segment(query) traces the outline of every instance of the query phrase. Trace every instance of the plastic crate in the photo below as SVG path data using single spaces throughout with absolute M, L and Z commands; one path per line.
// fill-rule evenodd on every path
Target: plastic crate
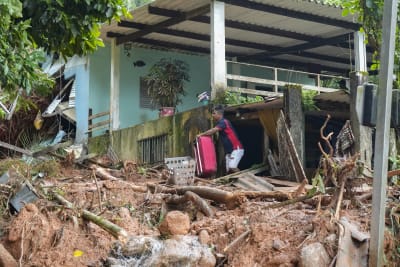
M 184 157 L 165 158 L 165 163 L 170 171 L 170 178 L 168 179 L 168 183 L 178 185 L 190 185 L 194 183 L 195 172 L 195 168 L 196 164 L 194 159 L 188 156 Z

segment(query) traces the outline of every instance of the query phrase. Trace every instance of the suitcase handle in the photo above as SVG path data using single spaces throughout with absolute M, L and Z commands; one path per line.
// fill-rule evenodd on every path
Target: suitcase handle
M 194 147 L 195 145 L 195 154 L 196 162 L 199 164 L 196 164 L 196 167 L 198 175 L 200 176 L 203 169 L 202 164 L 200 159 L 199 161 L 199 156 L 200 154 L 198 144 L 198 137 L 196 137 Z

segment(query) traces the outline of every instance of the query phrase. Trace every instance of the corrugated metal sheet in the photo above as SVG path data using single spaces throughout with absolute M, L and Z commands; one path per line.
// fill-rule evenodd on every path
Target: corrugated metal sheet
M 237 6 L 225 3 L 225 15 L 227 20 L 249 24 L 257 26 L 264 26 L 318 38 L 328 38 L 353 32 L 355 30 L 349 29 L 345 29 L 327 24 L 304 20 Z M 306 0 L 302 1 L 296 0 L 253 0 L 252 2 L 270 5 L 276 7 L 287 9 L 289 11 L 297 11 L 312 15 L 316 15 L 328 19 L 333 19 L 345 22 L 356 22 L 356 16 L 341 17 L 342 10 L 334 6 L 323 4 L 319 1 Z M 305 43 L 307 41 L 292 38 L 245 30 L 226 27 L 226 39 L 231 39 L 278 47 L 287 47 Z M 176 11 L 187 12 L 209 4 L 210 0 L 158 0 L 151 3 L 151 6 Z M 152 33 L 145 36 L 147 39 L 209 49 L 210 46 L 209 41 L 199 40 L 171 35 L 156 33 Z M 350 60 L 354 55 L 350 48 L 335 48 L 331 46 L 308 49 L 307 51 L 336 57 L 343 59 L 348 59 L 350 63 L 333 63 L 332 67 L 342 68 L 346 68 L 351 65 Z M 150 25 L 154 25 L 170 18 L 169 17 L 151 14 L 148 11 L 148 5 L 137 9 L 132 12 L 133 18 L 129 21 Z M 167 28 L 206 35 L 210 35 L 210 24 L 191 20 L 187 20 Z M 104 25 L 102 28 L 102 38 L 107 40 L 106 33 L 111 32 L 119 34 L 127 34 L 139 31 L 138 29 L 133 29 L 125 27 L 119 27 L 114 21 L 111 25 Z M 228 54 L 251 55 L 267 51 L 253 48 L 227 44 L 226 49 Z M 326 64 L 331 64 L 331 61 L 326 61 L 302 56 L 286 55 L 275 55 L 274 58 L 284 60 L 294 60 L 305 63 Z M 153 48 L 158 46 L 154 44 L 141 44 L 136 42 L 135 45 Z M 209 16 L 209 13 L 202 16 Z

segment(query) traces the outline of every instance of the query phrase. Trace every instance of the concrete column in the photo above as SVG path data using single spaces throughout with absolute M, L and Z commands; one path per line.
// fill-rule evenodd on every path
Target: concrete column
M 219 91 L 225 90 L 227 86 L 226 77 L 225 45 L 225 6 L 224 2 L 212 0 L 210 10 L 211 22 L 210 24 L 211 28 L 210 33 L 211 31 L 211 99 L 215 99 L 215 98 Z
M 359 31 L 358 31 L 354 33 L 354 42 L 355 62 L 355 69 L 356 71 L 367 72 L 367 68 L 366 49 L 365 38 L 365 34 Z
M 110 83 L 110 118 L 111 122 L 110 126 L 112 131 L 118 130 L 120 125 L 119 106 L 119 98 L 120 88 L 119 84 L 120 80 L 120 47 L 116 45 L 116 39 L 114 38 L 111 43 L 111 71 L 110 76 L 111 74 Z
M 76 127 L 75 144 L 83 144 L 87 143 L 88 136 L 87 135 L 88 130 L 89 98 L 89 63 L 87 58 L 80 57 L 74 56 L 67 62 L 64 74 L 65 80 L 75 76 L 75 84 L 76 90 L 75 105 L 76 123 Z
M 368 81 L 368 76 L 366 72 L 354 72 L 350 74 L 350 116 L 351 126 L 354 136 L 355 140 L 353 152 L 354 153 L 360 152 L 360 160 L 364 163 L 366 167 L 371 168 L 372 162 L 372 133 L 373 129 L 370 127 L 362 125 L 362 118 L 364 106 L 364 89 L 361 85 Z
M 367 126 L 362 125 L 362 118 L 364 106 L 363 104 L 364 100 L 364 91 L 362 85 L 368 81 L 368 76 L 366 60 L 366 49 L 364 32 L 355 32 L 354 35 L 355 70 L 356 71 L 350 74 L 350 115 L 351 125 L 355 139 L 354 153 L 360 152 L 360 160 L 369 168 L 371 168 L 372 160 L 372 128 Z

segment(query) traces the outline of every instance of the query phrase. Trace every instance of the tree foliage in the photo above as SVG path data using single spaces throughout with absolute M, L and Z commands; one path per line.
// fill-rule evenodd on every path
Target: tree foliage
M 341 6 L 343 9 L 342 15 L 346 16 L 349 14 L 358 14 L 358 21 L 362 24 L 361 31 L 365 32 L 367 39 L 368 45 L 373 49 L 374 53 L 373 59 L 374 63 L 371 67 L 371 69 L 379 69 L 379 61 L 380 51 L 382 40 L 382 24 L 383 14 L 384 0 L 325 0 L 326 3 Z M 396 46 L 394 62 L 395 61 L 394 71 L 399 78 L 400 70 L 399 66 L 400 60 L 400 37 L 399 30 L 397 27 L 396 34 Z M 399 17 L 397 25 L 399 25 Z M 398 8 L 400 9 L 400 4 Z
M 104 45 L 100 37 L 100 30 L 101 24 L 116 20 L 123 16 L 130 17 L 124 0 L 0 0 L 0 12 L 1 16 L 0 25 L 0 101 L 6 103 L 13 99 L 20 87 L 28 95 L 32 92 L 43 94 L 49 91 L 54 82 L 41 71 L 40 64 L 44 62 L 46 54 L 55 54 L 65 57 L 76 55 L 82 56 L 93 52 L 99 47 Z

